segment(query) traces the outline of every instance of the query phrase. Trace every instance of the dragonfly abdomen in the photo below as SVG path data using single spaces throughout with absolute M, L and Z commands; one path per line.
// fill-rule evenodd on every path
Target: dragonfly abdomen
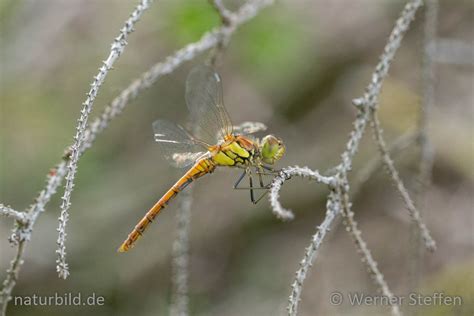
M 166 207 L 171 199 L 172 199 L 189 184 L 196 179 L 208 173 L 213 172 L 216 166 L 212 160 L 208 158 L 204 158 L 197 161 L 192 168 L 187 171 L 162 197 L 146 214 L 135 227 L 122 244 L 118 250 L 120 252 L 124 252 L 128 251 L 144 232 L 149 224 L 152 222 L 162 209 Z

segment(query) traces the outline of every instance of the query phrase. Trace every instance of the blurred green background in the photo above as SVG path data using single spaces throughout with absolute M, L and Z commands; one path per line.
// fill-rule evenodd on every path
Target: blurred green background
M 153 141 L 151 123 L 159 117 L 185 124 L 187 117 L 184 95 L 185 78 L 193 65 L 205 62 L 206 54 L 165 77 L 140 96 L 109 127 L 80 161 L 68 228 L 67 251 L 72 275 L 65 281 L 58 279 L 55 270 L 56 233 L 60 191 L 38 220 L 14 295 L 49 295 L 81 292 L 84 297 L 93 293 L 106 297 L 104 307 L 20 307 L 10 303 L 8 315 L 168 315 L 170 301 L 171 247 L 175 234 L 175 212 L 180 202 L 171 203 L 130 254 L 117 254 L 116 249 L 139 218 L 183 172 L 168 166 Z M 268 8 L 236 32 L 217 68 L 223 78 L 225 103 L 235 124 L 247 120 L 264 122 L 272 133 L 284 139 L 288 152 L 278 166 L 299 165 L 324 170 L 338 163 L 356 113 L 350 101 L 362 93 L 404 2 L 387 0 L 285 1 Z M 104 0 L 32 1 L 0 0 L 0 202 L 19 210 L 27 208 L 43 185 L 47 171 L 59 161 L 65 147 L 71 143 L 77 117 L 88 86 L 112 40 L 137 1 Z M 296 212 L 296 219 L 286 224 L 273 217 L 266 199 L 254 207 L 246 192 L 231 189 L 240 172 L 223 169 L 194 183 L 193 195 L 190 268 L 190 309 L 192 315 L 284 315 L 293 276 L 314 231 L 324 217 L 325 189 L 297 178 L 283 187 L 281 202 Z M 424 217 L 440 247 L 434 254 L 425 254 L 417 291 L 463 295 L 462 307 L 429 306 L 419 310 L 424 315 L 474 315 L 473 156 L 473 55 L 470 64 L 436 63 L 435 103 L 429 133 L 435 147 L 434 183 L 428 192 Z M 219 23 L 219 18 L 206 0 L 178 1 L 157 1 L 138 24 L 122 57 L 108 77 L 95 103 L 93 117 L 140 73 Z M 391 181 L 381 169 L 354 198 L 353 208 L 365 238 L 389 284 L 397 295 L 407 295 L 410 290 L 410 219 Z M 340 224 L 329 235 L 304 286 L 300 315 L 378 315 L 389 312 L 387 307 L 330 306 L 329 297 L 331 291 L 377 293 L 348 235 Z M 421 99 L 421 68 L 423 12 L 419 13 L 396 58 L 383 89 L 380 114 L 388 142 L 415 126 Z M 438 36 L 474 43 L 473 6 L 472 1 L 441 1 Z M 396 163 L 409 189 L 414 187 L 418 152 L 414 145 L 397 157 Z M 0 219 L 0 274 L 3 278 L 14 252 L 7 241 L 13 221 Z M 354 176 L 376 152 L 369 128 L 354 165 Z M 224 1 L 227 7 L 235 11 L 244 1 Z

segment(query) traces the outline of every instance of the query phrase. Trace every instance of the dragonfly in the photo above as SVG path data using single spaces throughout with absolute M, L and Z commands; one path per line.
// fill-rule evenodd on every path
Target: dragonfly
M 262 175 L 274 174 L 276 171 L 271 167 L 285 154 L 285 147 L 282 140 L 270 134 L 259 140 L 250 134 L 265 130 L 266 126 L 262 123 L 254 122 L 245 122 L 238 126 L 233 126 L 223 101 L 222 80 L 218 73 L 210 66 L 200 65 L 193 68 L 189 74 L 186 83 L 185 99 L 194 127 L 192 133 L 179 125 L 165 120 L 157 120 L 152 124 L 155 140 L 167 160 L 177 167 L 189 167 L 187 171 L 150 209 L 138 223 L 118 249 L 119 252 L 126 252 L 131 249 L 157 215 L 164 209 L 173 198 L 193 181 L 207 174 L 213 173 L 217 167 L 230 167 L 243 169 L 242 173 L 233 188 L 250 190 L 251 201 L 256 204 L 268 191 L 269 185 L 264 184 Z M 249 180 L 249 187 L 238 187 L 246 175 Z M 255 187 L 252 176 L 254 172 L 258 175 L 260 187 Z M 254 195 L 254 189 L 263 189 L 264 193 L 256 199 Z

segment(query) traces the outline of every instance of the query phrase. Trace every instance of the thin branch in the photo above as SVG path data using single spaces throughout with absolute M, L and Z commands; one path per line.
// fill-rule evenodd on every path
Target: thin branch
M 8 206 L 6 206 L 0 203 L 0 215 L 7 216 L 5 217 L 10 217 L 19 222 L 24 224 L 25 223 L 27 222 L 28 218 L 27 214 L 26 213 L 17 211 Z
M 67 168 L 66 168 L 69 157 L 66 153 L 62 160 L 56 167 L 52 168 L 47 175 L 45 188 L 40 192 L 34 203 L 30 208 L 28 212 L 31 219 L 29 227 L 20 233 L 26 234 L 27 239 L 20 235 L 18 240 L 21 241 L 26 239 L 28 240 L 32 233 L 32 229 L 34 224 L 41 213 L 44 212 L 46 206 L 54 195 L 56 194 L 57 188 L 61 185 L 62 181 L 65 176 Z
M 131 15 L 126 21 L 119 34 L 112 43 L 109 55 L 102 65 L 99 69 L 99 73 L 95 76 L 83 105 L 76 129 L 76 133 L 74 137 L 74 141 L 70 148 L 71 156 L 67 166 L 66 182 L 61 207 L 61 213 L 59 217 L 58 237 L 57 241 L 58 245 L 57 254 L 57 271 L 60 278 L 66 279 L 69 274 L 68 264 L 66 262 L 66 248 L 65 243 L 67 235 L 65 231 L 69 215 L 68 212 L 71 204 L 70 200 L 74 185 L 74 181 L 77 170 L 77 166 L 80 156 L 80 149 L 83 143 L 89 115 L 92 110 L 94 102 L 99 90 L 107 75 L 109 70 L 112 69 L 114 63 L 120 56 L 123 52 L 126 45 L 128 36 L 134 29 L 135 24 L 139 21 L 144 12 L 149 8 L 152 0 L 141 0 Z
M 360 141 L 365 131 L 366 126 L 369 119 L 369 111 L 365 110 L 368 108 L 374 108 L 378 106 L 378 100 L 384 78 L 386 77 L 391 64 L 405 34 L 408 30 L 417 10 L 422 4 L 422 0 L 410 0 L 405 6 L 392 31 L 381 55 L 370 82 L 367 87 L 365 94 L 361 97 L 353 100 L 354 105 L 360 109 L 357 117 L 353 124 L 354 128 L 350 135 L 350 139 L 346 145 L 346 149 L 341 156 L 342 161 L 339 167 L 340 171 L 344 173 L 351 170 L 352 166 L 352 160 L 358 149 Z
M 279 193 L 284 182 L 292 178 L 292 176 L 298 176 L 311 179 L 321 183 L 329 185 L 333 185 L 335 179 L 331 177 L 322 176 L 317 170 L 315 172 L 307 167 L 300 167 L 296 166 L 294 167 L 287 167 L 281 170 L 278 175 L 273 178 L 270 189 L 269 194 L 269 200 L 272 207 L 272 211 L 276 217 L 282 220 L 292 220 L 294 217 L 293 211 L 283 208 L 279 200 Z
M 177 235 L 173 244 L 172 253 L 173 260 L 172 263 L 172 300 L 170 310 L 170 316 L 185 316 L 189 314 L 188 306 L 189 302 L 188 294 L 189 264 L 189 234 L 191 222 L 192 190 L 192 188 L 189 188 L 181 194 L 183 194 L 180 205 L 176 215 L 177 221 Z
M 430 234 L 428 229 L 422 220 L 421 215 L 416 207 L 399 175 L 393 161 L 388 152 L 387 147 L 383 138 L 383 131 L 380 125 L 377 115 L 374 110 L 370 110 L 371 114 L 371 121 L 375 139 L 389 174 L 394 183 L 395 184 L 405 203 L 406 207 L 412 218 L 417 224 L 425 243 L 425 247 L 431 251 L 436 250 L 436 244 Z
M 7 275 L 5 281 L 4 279 L 2 290 L 0 291 L 0 295 L 1 315 L 5 316 L 8 303 L 11 299 L 11 294 L 15 285 L 17 281 L 20 269 L 23 263 L 23 259 L 22 258 L 24 254 L 26 243 L 22 242 L 17 246 L 17 251 L 13 260 L 11 261 L 9 269 L 7 269 Z
M 335 219 L 340 212 L 341 208 L 340 195 L 331 190 L 328 196 L 326 207 L 326 215 L 322 223 L 317 228 L 316 233 L 312 236 L 310 244 L 306 249 L 303 259 L 301 260 L 299 269 L 297 270 L 295 279 L 291 286 L 293 288 L 289 298 L 289 303 L 287 309 L 290 316 L 297 316 L 298 304 L 301 299 L 302 287 L 310 268 L 316 259 L 320 247 L 326 235 L 333 223 Z
M 33 204 L 27 212 L 29 220 L 26 225 L 16 225 L 10 238 L 9 237 L 11 243 L 17 245 L 16 255 L 11 262 L 10 267 L 7 271 L 7 275 L 2 285 L 2 289 L 0 292 L 0 301 L 2 316 L 5 316 L 8 303 L 11 299 L 11 295 L 16 283 L 20 269 L 24 262 L 23 258 L 26 245 L 29 240 L 33 231 L 33 227 L 40 213 L 44 211 L 45 206 L 56 192 L 66 172 L 66 162 L 64 161 L 55 168 L 52 168 L 48 174 L 45 188 L 41 191 Z
M 342 201 L 342 213 L 344 217 L 344 222 L 346 229 L 353 239 L 361 257 L 362 262 L 366 264 L 370 275 L 384 296 L 387 297 L 389 302 L 394 302 L 394 296 L 385 280 L 383 275 L 378 268 L 378 264 L 372 256 L 371 252 L 368 248 L 367 244 L 362 237 L 362 234 L 354 217 L 354 213 L 351 209 L 351 203 L 349 197 L 349 184 L 347 180 L 341 185 L 342 193 L 341 191 Z M 399 306 L 395 304 L 391 304 L 391 311 L 392 315 L 397 316 L 401 315 Z
M 24 225 L 17 225 L 14 229 L 12 234 L 9 239 L 13 245 L 20 245 L 30 240 L 34 225 L 40 213 L 44 212 L 45 206 L 56 192 L 66 172 L 66 162 L 64 161 L 55 168 L 51 169 L 47 176 L 45 188 L 40 192 L 34 203 L 27 212 L 29 221 Z
M 421 150 L 417 182 L 419 185 L 415 191 L 417 197 L 419 208 L 422 199 L 423 191 L 431 184 L 431 175 L 434 159 L 433 145 L 428 136 L 429 126 L 429 121 L 434 103 L 434 93 L 435 77 L 433 57 L 434 52 L 430 47 L 430 43 L 435 43 L 438 23 L 438 7 L 439 5 L 437 0 L 427 0 L 425 12 L 424 39 L 423 61 L 422 70 L 423 95 L 420 110 L 418 123 L 419 137 L 418 141 Z
M 415 203 L 422 216 L 426 201 L 426 193 L 431 183 L 431 179 L 434 160 L 434 152 L 433 145 L 429 138 L 429 123 L 434 104 L 435 82 L 434 56 L 437 48 L 437 41 L 436 36 L 438 25 L 438 13 L 439 5 L 438 0 L 427 0 L 425 10 L 424 22 L 422 66 L 422 100 L 419 112 L 418 124 L 417 128 L 419 133 L 418 144 L 420 149 L 418 171 L 415 179 L 414 194 Z M 423 256 L 421 239 L 419 230 L 416 223 L 412 223 L 410 230 L 410 252 L 409 289 L 411 291 L 417 288 L 419 282 L 422 266 Z
M 384 78 L 387 76 L 388 71 L 403 38 L 415 16 L 415 13 L 422 4 L 422 0 L 411 0 L 406 4 L 391 33 L 383 52 L 372 76 L 371 81 L 367 87 L 365 94 L 361 97 L 353 100 L 353 104 L 359 108 L 358 114 L 353 124 L 354 128 L 350 135 L 349 140 L 346 145 L 346 149 L 341 156 L 341 163 L 333 169 L 337 170 L 337 174 L 330 179 L 347 179 L 347 174 L 352 168 L 353 158 L 356 153 L 370 117 L 370 113 L 376 110 L 379 96 Z M 301 288 L 307 272 L 314 258 L 316 252 L 325 234 L 324 230 L 319 229 L 312 240 L 319 242 L 314 248 L 315 242 L 308 248 L 297 272 L 295 280 L 292 285 L 292 292 L 290 296 L 288 310 L 289 315 L 296 315 L 301 293 Z M 293 214 L 292 212 L 283 208 L 278 200 L 278 194 L 282 184 L 285 180 L 285 174 L 281 174 L 272 182 L 270 200 L 273 210 L 278 216 L 291 218 Z M 328 219 L 330 225 L 338 211 L 330 212 L 334 205 L 338 205 L 335 210 L 340 209 L 340 197 L 332 191 L 328 198 L 328 209 L 326 218 L 324 224 Z M 332 181 L 333 188 L 339 185 L 338 181 Z
M 227 9 L 225 7 L 221 0 L 208 0 L 210 4 L 215 10 L 219 16 L 221 21 L 222 26 L 227 27 L 233 27 L 233 23 L 235 25 L 236 15 Z M 223 32 L 217 36 L 218 41 L 209 57 L 209 64 L 213 66 L 217 65 L 219 59 L 227 47 L 231 37 L 231 33 L 227 32 Z
M 375 155 L 377 156 L 372 157 L 361 170 L 357 172 L 352 183 L 351 196 L 353 197 L 358 195 L 363 186 L 375 173 L 383 164 L 383 158 L 379 155 Z M 411 131 L 409 131 L 404 134 L 400 136 L 395 140 L 388 146 L 388 150 L 391 156 L 395 157 L 409 147 L 415 144 L 418 138 L 418 133 Z
M 316 258 L 320 246 L 334 220 L 340 211 L 340 196 L 333 191 L 331 191 L 328 196 L 326 207 L 326 217 L 318 228 L 315 234 L 312 238 L 311 243 L 307 248 L 304 256 L 300 263 L 300 267 L 296 273 L 296 277 L 292 285 L 292 292 L 289 298 L 289 304 L 287 308 L 289 315 L 296 315 L 304 281 L 305 281 L 308 270 Z M 289 220 L 294 218 L 293 211 L 283 208 L 279 200 L 279 192 L 284 182 L 290 179 L 294 176 L 308 178 L 317 182 L 328 185 L 330 189 L 337 185 L 337 181 L 335 177 L 329 177 L 321 175 L 317 170 L 313 171 L 307 167 L 287 167 L 283 169 L 273 178 L 270 189 L 270 194 L 269 198 L 273 213 L 279 218 L 283 220 Z
M 434 62 L 441 63 L 464 66 L 474 66 L 474 48 L 472 42 L 464 40 L 451 38 L 437 38 L 436 41 L 430 43 L 429 49 L 432 56 Z
M 212 5 L 219 15 L 221 19 L 223 25 L 230 25 L 233 18 L 233 16 L 231 12 L 227 9 L 225 7 L 221 0 L 209 0 L 209 3 Z

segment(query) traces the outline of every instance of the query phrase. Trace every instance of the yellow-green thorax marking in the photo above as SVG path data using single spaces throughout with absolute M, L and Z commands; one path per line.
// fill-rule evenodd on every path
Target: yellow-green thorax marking
M 272 135 L 268 135 L 263 138 L 261 142 L 255 141 L 244 136 L 240 135 L 229 135 L 223 144 L 210 147 L 209 149 L 213 161 L 216 165 L 223 166 L 244 166 L 266 164 L 274 164 L 277 160 L 281 158 L 285 151 L 285 148 L 281 140 Z
M 258 152 L 258 144 L 255 142 L 245 137 L 240 135 L 236 136 L 231 135 L 223 144 L 210 147 L 210 151 L 212 155 L 212 159 L 217 165 L 222 166 L 244 166 L 256 163 L 255 162 L 255 157 Z

